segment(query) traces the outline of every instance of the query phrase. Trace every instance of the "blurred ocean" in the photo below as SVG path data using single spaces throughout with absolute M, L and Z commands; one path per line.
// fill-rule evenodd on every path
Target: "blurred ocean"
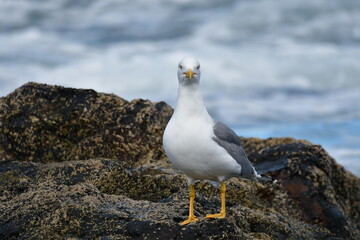
M 244 0 L 240 1 L 230 0 L 78 0 L 0 0 L 0 96 L 6 95 L 24 83 L 31 81 L 81 88 L 92 88 L 98 91 L 114 93 L 129 100 L 136 98 L 147 98 L 153 101 L 166 101 L 174 107 L 177 93 L 176 65 L 183 56 L 195 56 L 200 60 L 202 67 L 202 87 L 207 105 L 212 116 L 234 128 L 239 135 L 265 138 L 287 136 L 306 139 L 324 146 L 327 151 L 349 170 L 360 176 L 360 1 L 348 0 Z

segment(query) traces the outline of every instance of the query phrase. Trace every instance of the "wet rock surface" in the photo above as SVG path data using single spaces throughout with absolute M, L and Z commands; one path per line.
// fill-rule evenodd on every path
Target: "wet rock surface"
M 139 99 L 129 102 L 114 95 L 101 93 L 90 90 L 73 89 L 34 83 L 28 83 L 0 100 L 0 239 L 82 239 L 360 239 L 360 180 L 335 162 L 322 147 L 303 140 L 288 138 L 274 138 L 268 139 L 240 138 L 251 160 L 259 171 L 272 175 L 279 180 L 279 184 L 265 184 L 238 179 L 230 179 L 227 184 L 227 219 L 205 220 L 184 227 L 177 224 L 188 217 L 188 190 L 186 178 L 172 168 L 161 147 L 161 135 L 173 111 L 168 105 Z M 207 182 L 198 182 L 196 186 L 195 213 L 200 219 L 207 214 L 219 211 L 220 199 L 218 188 Z

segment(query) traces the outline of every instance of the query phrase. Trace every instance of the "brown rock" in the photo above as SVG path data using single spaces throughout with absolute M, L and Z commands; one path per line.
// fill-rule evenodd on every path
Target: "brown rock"
M 321 146 L 298 142 L 299 143 L 284 144 L 271 147 L 261 152 L 261 154 L 254 154 L 250 156 L 260 169 L 271 165 L 273 170 L 272 174 L 280 180 L 282 188 L 288 193 L 302 212 L 304 221 L 324 227 L 337 234 L 346 238 L 351 237 L 358 236 L 360 227 L 360 179 L 348 172 L 333 159 L 326 152 Z
M 129 102 L 114 95 L 92 91 L 29 83 L 0 100 L 0 239 L 228 239 L 359 239 L 360 187 L 359 179 L 346 171 L 319 146 L 306 141 L 289 138 L 273 138 L 269 139 L 241 138 L 247 153 L 260 172 L 266 172 L 278 178 L 280 183 L 276 185 L 259 183 L 238 179 L 229 180 L 227 186 L 227 219 L 207 220 L 185 226 L 177 225 L 188 216 L 188 192 L 186 178 L 171 167 L 161 147 L 162 131 L 173 111 L 166 103 L 154 103 L 140 99 Z M 206 182 L 196 183 L 195 214 L 200 218 L 209 213 L 216 213 L 220 208 L 219 189 Z
M 148 164 L 164 155 L 161 145 L 161 135 L 166 124 L 172 113 L 172 109 L 163 102 L 155 104 L 147 100 L 136 99 L 130 102 L 111 94 L 98 93 L 92 90 L 75 89 L 32 83 L 28 83 L 1 99 L 0 117 L 2 126 L 0 130 L 0 161 L 19 159 L 23 161 L 44 162 L 59 161 L 66 161 L 78 159 L 87 159 L 98 157 L 118 159 L 134 164 Z

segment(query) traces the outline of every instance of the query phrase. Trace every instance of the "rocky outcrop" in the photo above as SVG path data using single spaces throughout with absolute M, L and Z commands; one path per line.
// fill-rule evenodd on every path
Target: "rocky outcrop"
M 229 179 L 227 190 L 227 219 L 205 220 L 186 226 L 177 225 L 188 215 L 188 191 L 185 177 L 172 168 L 161 147 L 161 135 L 173 111 L 168 105 L 139 99 L 129 102 L 114 95 L 99 93 L 92 90 L 83 90 L 29 83 L 0 100 L 0 239 L 91 239 L 360 239 L 360 180 L 335 162 L 321 146 L 290 138 L 263 139 L 241 138 L 246 151 L 258 170 L 270 174 L 278 179 L 280 183 L 276 185 L 258 183 L 240 179 Z M 206 182 L 200 182 L 196 184 L 195 214 L 200 217 L 219 211 L 220 201 L 218 188 Z
M 161 141 L 160 136 L 172 112 L 171 108 L 163 102 L 154 104 L 147 100 L 136 99 L 130 102 L 111 94 L 98 93 L 92 90 L 73 89 L 41 84 L 29 83 L 16 90 L 1 100 L 0 105 L 1 126 L 0 133 L 0 140 L 1 144 L 0 157 L 1 161 L 16 159 L 23 161 L 43 162 L 44 163 L 57 161 L 82 160 L 98 157 L 110 158 L 133 163 L 144 164 L 150 164 L 154 160 L 162 158 Z

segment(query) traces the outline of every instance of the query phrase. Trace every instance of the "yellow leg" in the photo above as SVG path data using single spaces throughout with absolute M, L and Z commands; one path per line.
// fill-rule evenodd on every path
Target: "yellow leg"
M 213 215 L 207 214 L 205 218 L 225 218 L 226 214 L 226 195 L 225 197 L 226 191 L 226 186 L 224 182 L 221 182 L 221 186 L 220 190 L 221 194 L 221 209 L 220 213 L 216 214 L 211 214 Z
M 194 185 L 190 185 L 190 195 L 189 193 L 190 200 L 189 211 L 189 215 L 188 219 L 181 223 L 180 224 L 180 225 L 184 225 L 188 224 L 192 222 L 196 222 L 199 220 L 195 217 L 194 212 L 194 204 L 195 192 Z

